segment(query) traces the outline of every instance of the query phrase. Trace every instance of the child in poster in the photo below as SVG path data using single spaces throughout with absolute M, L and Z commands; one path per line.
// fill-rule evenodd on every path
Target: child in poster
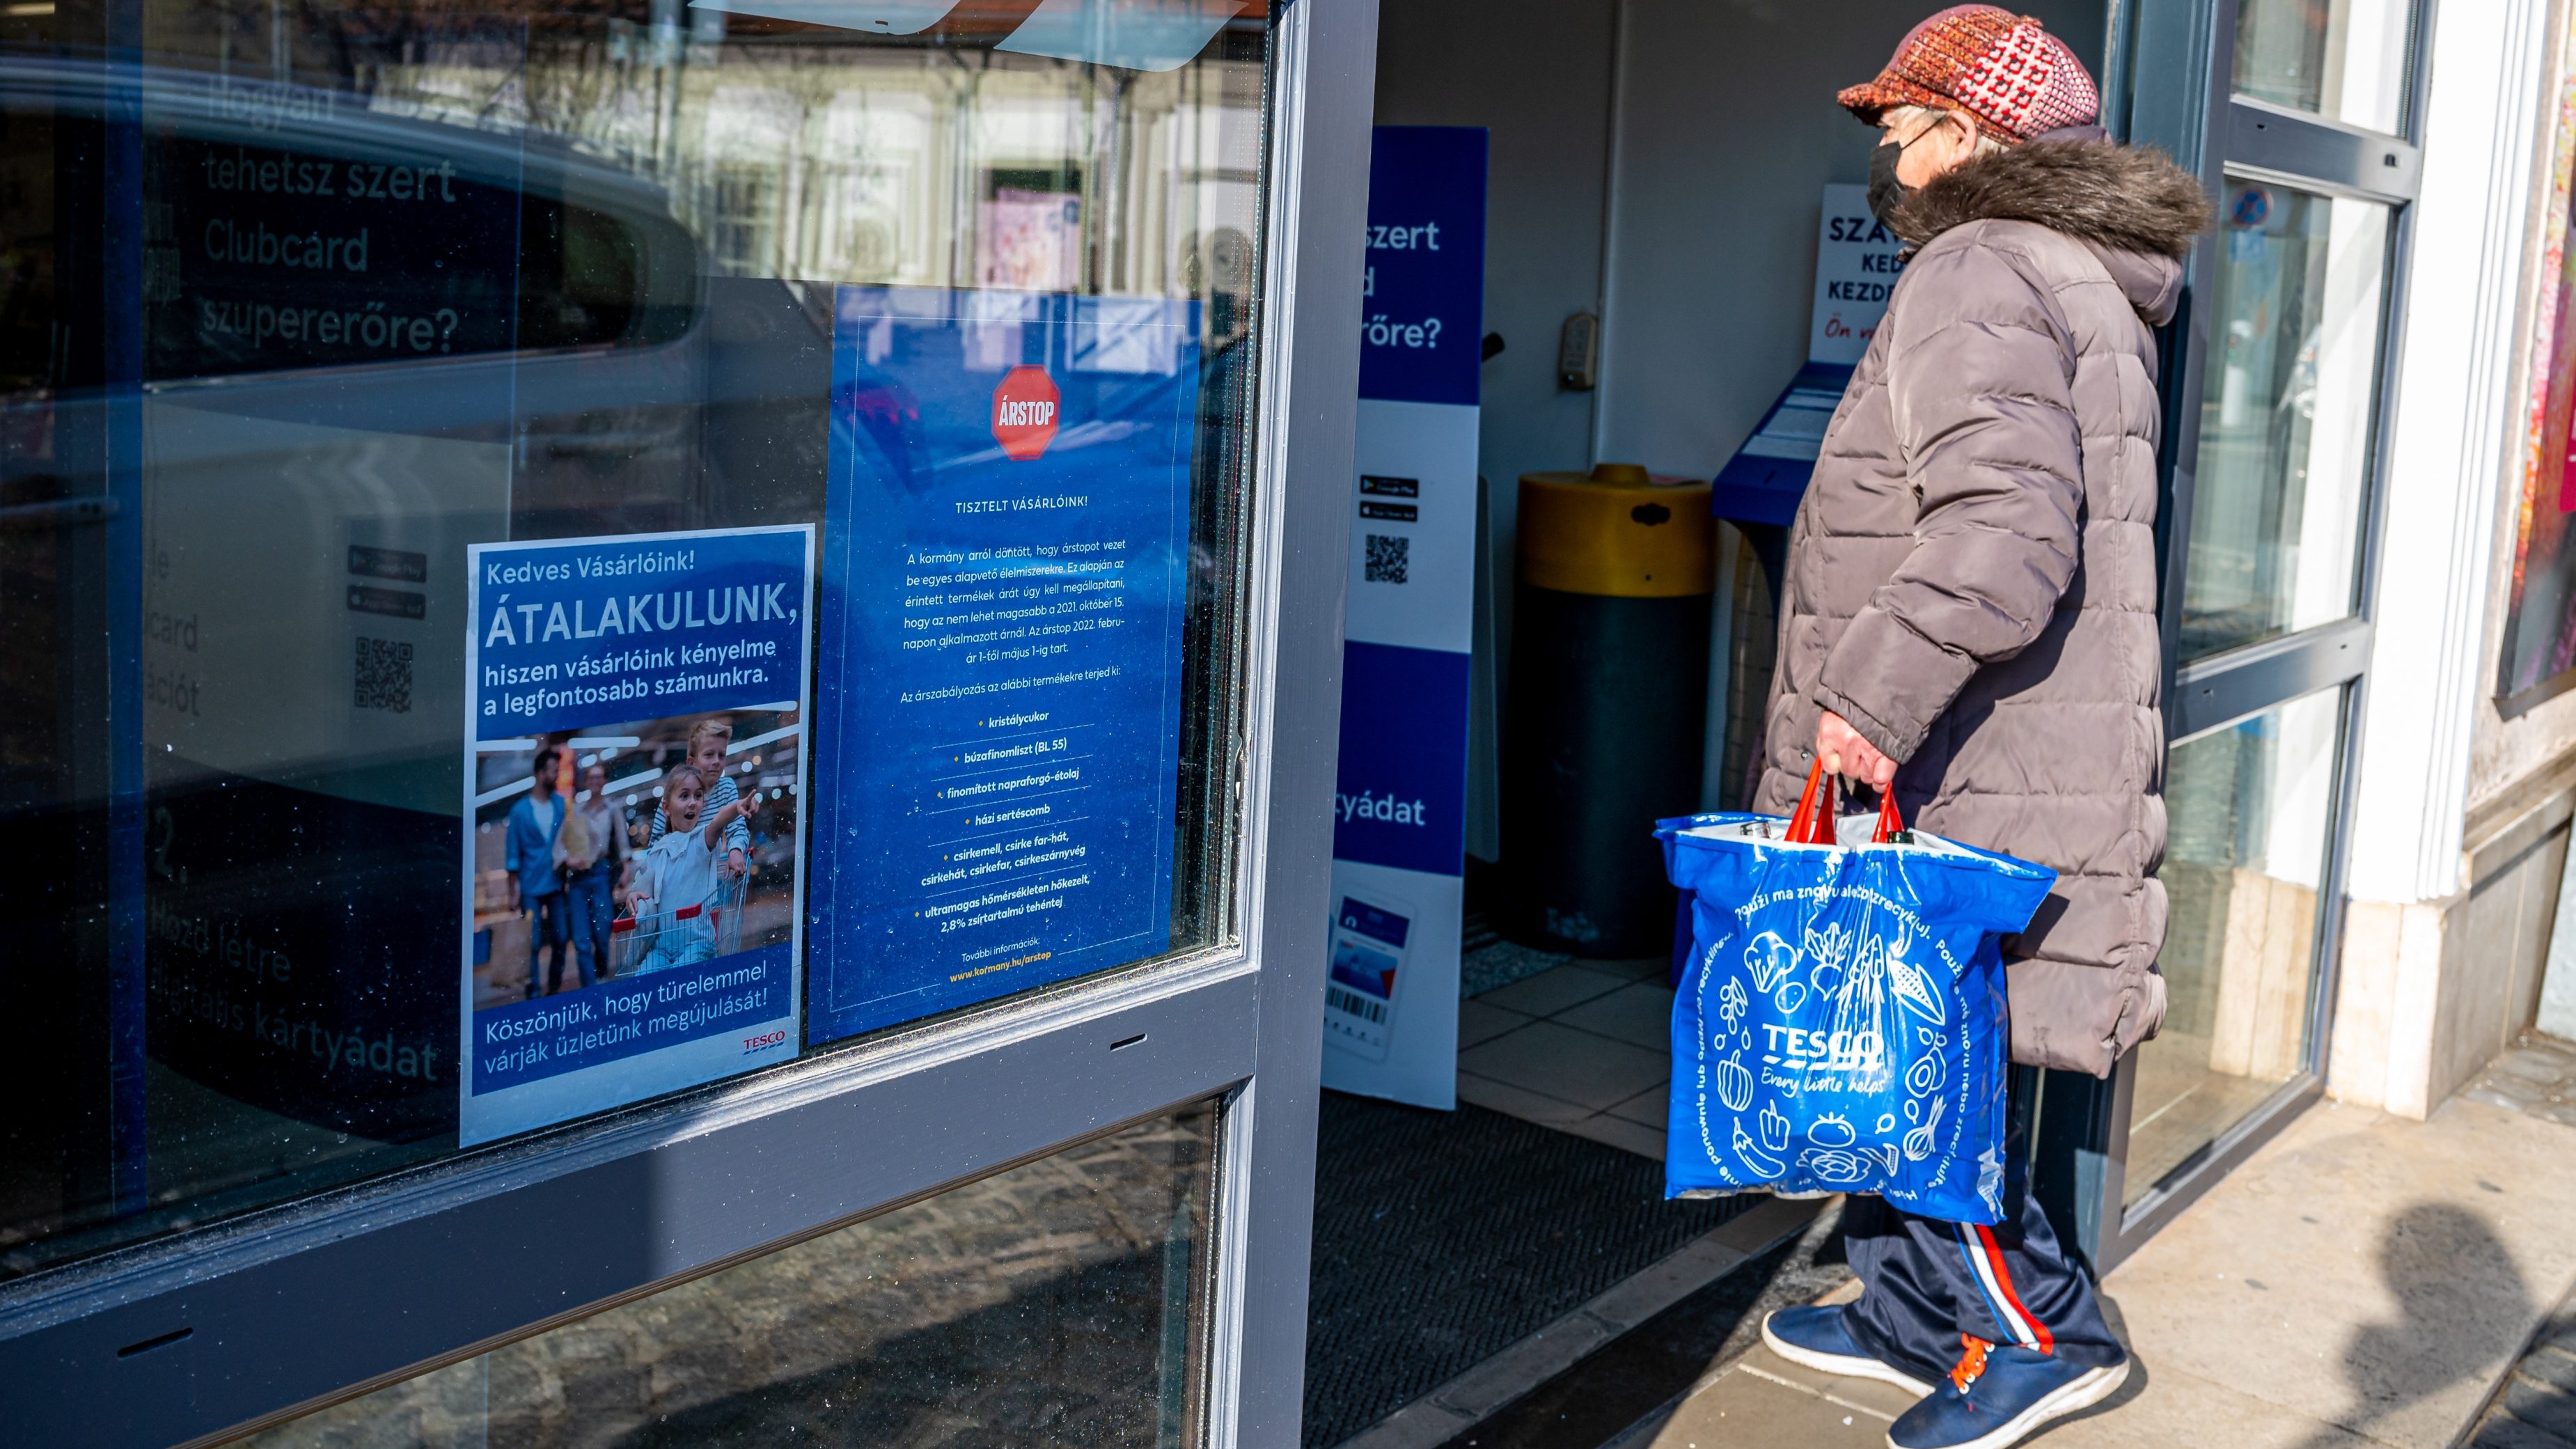
M 733 732 L 730 721 L 717 715 L 693 723 L 688 739 L 688 760 L 707 784 L 704 804 L 709 811 L 720 810 L 736 802 L 739 790 L 726 768 Z M 737 820 L 726 831 L 727 867 L 737 877 L 745 871 L 750 841 L 747 829 Z M 660 842 L 668 828 L 667 808 L 656 809 L 650 832 L 651 841 Z
M 694 762 L 673 767 L 666 776 L 659 820 L 667 828 L 637 859 L 642 873 L 633 901 L 635 934 L 651 939 L 635 970 L 640 975 L 708 961 L 717 955 L 723 917 L 730 904 L 728 886 L 743 873 L 739 864 L 746 846 L 728 846 L 728 859 L 721 863 L 715 851 L 717 841 L 743 829 L 742 818 L 750 812 L 738 797 L 714 805 L 701 768 Z M 734 794 L 730 780 L 721 780 L 728 794 Z

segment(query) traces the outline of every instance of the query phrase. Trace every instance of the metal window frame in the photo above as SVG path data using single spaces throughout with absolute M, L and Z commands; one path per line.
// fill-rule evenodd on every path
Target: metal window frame
M 1064 985 L 671 1099 L 0 1284 L 0 1420 L 13 1440 L 138 1447 L 196 1440 L 385 1383 L 1056 1150 L 1120 1123 L 1224 1095 L 1209 1326 L 1211 1442 L 1294 1446 L 1300 1417 L 1324 952 L 1341 659 L 1339 621 L 1349 538 L 1340 503 L 1353 452 L 1364 188 L 1374 79 L 1375 3 L 1273 4 L 1261 325 L 1245 650 L 1238 943 Z M 577 1245 L 536 1225 L 569 1220 L 591 1226 Z
M 2341 689 L 2333 800 L 2309 981 L 2308 1030 L 2300 1071 L 2131 1204 L 2124 1203 L 2138 1061 L 2132 1051 L 2105 1081 L 2065 1072 L 2046 1072 L 2036 1146 L 2046 1167 L 2036 1187 L 2061 1233 L 2098 1274 L 2116 1265 L 2322 1096 L 2345 914 L 2344 892 L 2378 580 L 2394 407 L 2422 157 L 2413 139 L 2424 110 L 2436 0 L 2414 0 L 2399 134 L 2380 133 L 2232 94 L 2238 0 L 2112 0 L 2114 105 L 2128 140 L 2156 142 L 2189 159 L 2217 195 L 2231 174 L 2388 206 L 2391 212 L 2362 517 L 2355 548 L 2352 614 L 2320 626 L 2187 662 L 2180 657 L 2180 610 L 2196 488 L 2201 388 L 2212 341 L 2205 295 L 2217 272 L 2217 238 L 2202 237 L 2188 264 L 2182 309 L 2166 337 L 2164 486 L 2159 535 L 2169 748 L 2324 689 Z M 2138 86 L 2142 75 L 2173 78 L 2151 89 Z
M 2166 706 L 2169 746 L 2180 744 L 2265 711 L 2285 701 L 2362 677 L 2370 654 L 2374 625 L 2369 618 L 2359 613 L 2327 624 L 2180 665 L 2173 675 Z M 2375 521 L 2365 515 L 2365 529 Z
M 1272 699 L 1255 715 L 1269 726 L 1243 758 L 1268 768 L 1261 829 L 1247 828 L 1247 920 L 1259 925 L 1259 1074 L 1238 1099 L 1223 1153 L 1211 1436 L 1214 1445 L 1294 1449 L 1300 1443 L 1320 1081 L 1334 791 L 1339 746 L 1343 612 L 1350 542 L 1346 500 L 1354 467 L 1367 186 L 1375 94 L 1378 0 L 1274 0 L 1275 154 L 1268 219 L 1273 332 L 1265 341 L 1259 410 L 1263 464 L 1260 557 L 1279 559 L 1277 603 L 1253 613 L 1261 631 L 1258 676 L 1272 683 Z
M 2224 170 L 2278 180 L 2297 189 L 2402 206 L 2413 201 L 2421 189 L 2422 150 L 2405 139 L 2240 96 L 2230 96 L 2226 109 Z

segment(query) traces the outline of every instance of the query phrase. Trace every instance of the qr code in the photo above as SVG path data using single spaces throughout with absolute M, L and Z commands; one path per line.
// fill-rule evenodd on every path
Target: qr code
M 1408 583 L 1409 537 L 1370 534 L 1365 536 L 1365 581 L 1402 584 Z
M 404 713 L 411 708 L 414 648 L 411 642 L 380 640 L 361 636 L 355 639 L 354 680 L 354 707 Z

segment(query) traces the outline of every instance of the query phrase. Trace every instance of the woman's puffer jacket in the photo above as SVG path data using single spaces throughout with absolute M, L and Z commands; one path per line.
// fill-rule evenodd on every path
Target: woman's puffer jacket
M 1894 223 L 1918 247 L 1833 420 L 1791 536 L 1757 810 L 1788 814 L 1811 765 L 1820 710 L 1832 709 L 1900 765 L 1894 788 L 1908 821 L 1936 834 L 2050 865 L 2060 878 L 2028 930 L 2007 942 L 2014 1060 L 2101 1075 L 2163 1020 L 2166 991 L 2156 968 L 2168 908 L 2157 871 L 2165 841 L 2156 550 L 2158 404 L 2153 328 L 2174 313 L 2185 255 L 2209 212 L 2198 182 L 2156 153 L 2103 142 L 2036 142 L 1968 162 L 1912 195 Z

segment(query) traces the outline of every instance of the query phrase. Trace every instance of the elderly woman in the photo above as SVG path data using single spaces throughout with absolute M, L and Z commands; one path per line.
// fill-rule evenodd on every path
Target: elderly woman
M 2209 216 L 2200 184 L 2159 155 L 2103 140 L 2092 79 L 2040 22 L 1989 6 L 1955 6 L 1917 25 L 1876 80 L 1841 93 L 1841 104 L 1886 133 L 1872 159 L 1872 210 L 1916 249 L 1830 429 L 1791 537 L 1758 809 L 1787 814 L 1812 764 L 1896 795 L 1908 819 L 1935 833 L 2053 866 L 2059 880 L 2026 933 L 2006 941 L 2014 1061 L 2103 1075 L 2162 1020 L 2165 894 L 2154 876 L 2164 845 L 2156 552 L 2158 398 L 2153 330 L 2173 315 L 2185 256 Z M 1921 1219 L 1865 1197 L 1846 1209 L 1849 1258 L 1866 1291 L 1850 1306 L 1782 1310 L 1765 1323 L 1766 1342 L 1804 1365 L 1895 1382 L 1927 1395 L 1890 1428 L 1897 1449 L 1997 1449 L 2116 1391 L 2129 1369 L 2085 1279 L 2026 1190 L 2026 1143 L 2010 1143 L 2004 1220 L 1994 1228 Z

